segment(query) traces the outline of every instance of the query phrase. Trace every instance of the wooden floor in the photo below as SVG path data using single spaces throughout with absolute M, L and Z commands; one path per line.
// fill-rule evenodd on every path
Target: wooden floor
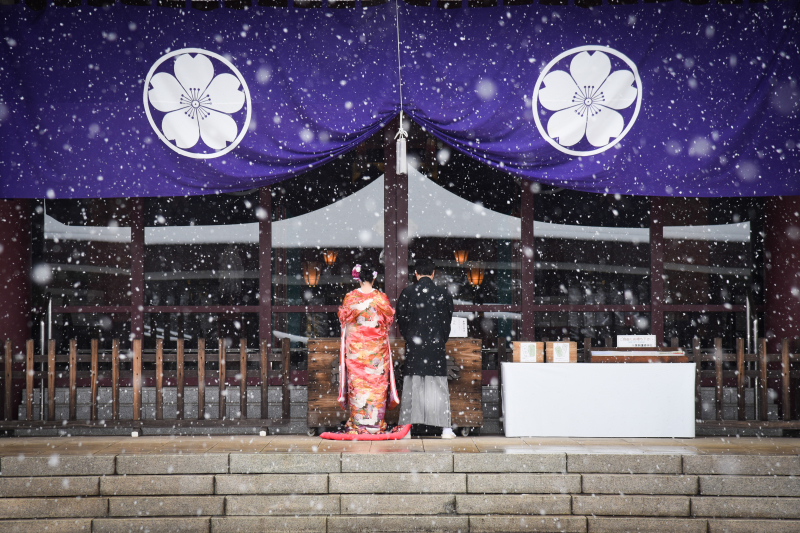
M 506 438 L 499 436 L 461 437 L 451 440 L 432 438 L 415 438 L 408 440 L 388 442 L 357 442 L 327 441 L 317 437 L 295 436 L 186 436 L 178 437 L 160 436 L 126 437 L 83 436 L 79 437 L 25 437 L 0 439 L 0 456 L 46 456 L 54 454 L 75 455 L 163 454 L 244 453 L 440 453 L 559 453 L 670 454 L 691 455 L 696 454 L 721 455 L 800 455 L 800 438 L 714 437 L 702 437 L 687 439 L 610 438 L 596 439 L 566 438 Z

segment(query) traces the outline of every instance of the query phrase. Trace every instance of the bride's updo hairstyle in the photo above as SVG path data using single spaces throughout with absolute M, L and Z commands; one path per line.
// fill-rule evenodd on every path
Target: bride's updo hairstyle
M 352 272 L 353 279 L 357 279 L 362 282 L 366 282 L 373 283 L 377 276 L 377 271 L 375 271 L 371 265 L 366 263 L 362 264 L 356 264 Z

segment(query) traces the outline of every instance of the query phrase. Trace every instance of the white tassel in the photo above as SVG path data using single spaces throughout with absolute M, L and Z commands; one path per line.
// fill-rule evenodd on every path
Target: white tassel
M 401 110 L 400 117 L 400 128 L 395 137 L 396 139 L 396 175 L 408 175 L 407 162 L 406 139 L 408 135 L 406 131 L 403 128 L 403 115 Z
M 406 145 L 406 139 L 403 137 L 399 137 L 396 142 L 396 175 L 407 175 L 408 171 L 407 168 Z

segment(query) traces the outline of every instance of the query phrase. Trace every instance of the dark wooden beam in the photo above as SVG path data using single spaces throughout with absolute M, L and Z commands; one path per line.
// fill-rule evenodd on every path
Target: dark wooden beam
M 131 257 L 131 300 L 130 304 L 131 326 L 131 333 L 134 338 L 139 339 L 143 338 L 144 326 L 144 267 L 145 245 L 144 200 L 140 198 L 132 198 L 131 203 L 131 243 L 130 247 Z
M 664 294 L 663 263 L 664 249 L 663 226 L 663 200 L 659 197 L 650 197 L 650 222 L 651 288 L 650 316 L 651 334 L 656 336 L 656 342 L 658 346 L 663 345 L 664 335 L 664 319 L 663 298 Z
M 535 246 L 534 223 L 534 204 L 535 196 L 532 188 L 533 183 L 523 180 L 521 184 L 521 201 L 520 205 L 521 225 L 521 251 L 520 255 L 521 273 L 521 311 L 522 315 L 520 339 L 524 341 L 535 341 Z

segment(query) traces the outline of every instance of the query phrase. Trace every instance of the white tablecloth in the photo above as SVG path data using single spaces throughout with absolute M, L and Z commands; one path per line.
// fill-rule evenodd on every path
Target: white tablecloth
M 503 363 L 501 368 L 502 376 L 502 394 L 505 435 L 509 437 L 533 436 L 601 437 L 695 437 L 694 399 L 695 363 L 632 363 L 626 364 L 596 363 Z

